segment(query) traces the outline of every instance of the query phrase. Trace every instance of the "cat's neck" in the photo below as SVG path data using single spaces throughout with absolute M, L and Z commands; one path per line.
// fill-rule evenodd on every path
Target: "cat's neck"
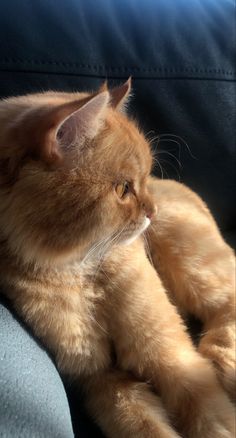
M 56 257 L 53 259 L 27 260 L 10 250 L 7 240 L 3 238 L 0 238 L 0 281 L 4 283 L 4 279 L 8 278 L 15 279 L 13 278 L 25 277 L 33 279 L 40 278 L 48 278 L 52 276 L 56 277 L 71 276 L 79 278 L 89 277 L 93 278 L 100 269 L 103 263 L 109 256 L 109 251 L 105 254 L 89 254 L 89 250 L 82 258 L 80 252 L 74 252 L 71 256 L 61 257 Z

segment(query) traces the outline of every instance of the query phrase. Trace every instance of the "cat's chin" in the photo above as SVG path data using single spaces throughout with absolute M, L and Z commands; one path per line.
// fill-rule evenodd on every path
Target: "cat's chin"
M 123 245 L 127 246 L 131 244 L 147 229 L 151 222 L 149 218 L 145 217 L 145 218 L 140 228 L 136 230 L 134 234 L 129 237 L 129 238 L 122 241 L 122 245 Z

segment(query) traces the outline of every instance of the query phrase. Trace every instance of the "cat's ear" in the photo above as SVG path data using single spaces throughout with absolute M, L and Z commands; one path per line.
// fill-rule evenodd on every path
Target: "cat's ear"
M 98 132 L 104 118 L 105 112 L 109 102 L 110 97 L 108 91 L 99 92 L 99 93 L 81 105 L 81 101 L 75 102 L 68 105 L 67 111 L 69 111 L 69 115 L 62 116 L 62 120 L 59 115 L 60 120 L 56 128 L 56 142 L 60 149 L 67 149 L 76 144 L 76 147 L 80 147 L 86 139 L 92 140 Z M 80 107 L 74 111 L 74 107 L 80 102 Z
M 79 147 L 83 145 L 86 139 L 90 140 L 95 137 L 98 132 L 103 120 L 105 116 L 105 110 L 108 105 L 110 97 L 108 91 L 104 91 L 95 95 L 87 97 L 83 99 L 67 102 L 54 107 L 41 108 L 39 113 L 33 114 L 32 120 L 25 120 L 25 126 L 21 130 L 24 134 L 24 144 L 28 143 L 29 152 L 31 152 L 34 157 L 39 158 L 48 163 L 54 163 L 62 161 L 64 153 L 74 146 Z
M 110 98 L 110 105 L 115 108 L 121 111 L 123 111 L 125 108 L 127 104 L 128 98 L 130 94 L 131 88 L 131 77 L 129 77 L 129 78 L 126 82 L 119 86 L 113 88 L 109 90 Z
M 109 81 L 105 80 L 100 87 L 98 92 L 100 93 L 101 92 L 108 91 L 108 82 Z

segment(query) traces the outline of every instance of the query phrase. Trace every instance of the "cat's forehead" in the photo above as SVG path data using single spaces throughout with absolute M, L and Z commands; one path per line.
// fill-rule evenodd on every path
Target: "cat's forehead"
M 107 141 L 111 144 L 111 148 L 114 150 L 115 158 L 118 161 L 122 160 L 125 166 L 125 161 L 129 161 L 129 164 L 139 168 L 140 172 L 144 174 L 150 172 L 152 165 L 152 156 L 150 147 L 144 135 L 140 130 L 135 122 L 129 119 L 123 114 L 113 110 L 109 110 L 107 116 L 107 126 L 108 136 Z

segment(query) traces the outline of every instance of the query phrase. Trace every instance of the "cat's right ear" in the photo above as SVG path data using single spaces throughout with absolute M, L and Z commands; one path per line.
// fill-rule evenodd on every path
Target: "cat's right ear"
M 36 158 L 39 158 L 48 163 L 58 163 L 63 162 L 63 157 L 64 153 L 74 146 L 79 148 L 85 143 L 86 139 L 90 140 L 95 137 L 101 127 L 110 98 L 108 91 L 104 91 L 97 94 L 78 100 L 73 100 L 57 106 L 47 107 L 42 107 L 39 111 L 29 115 L 24 125 L 18 132 L 18 137 L 23 135 L 24 146 L 28 144 L 27 150 Z
M 127 103 L 131 93 L 131 77 L 129 77 L 127 81 L 124 83 L 116 87 L 109 89 L 110 97 L 110 105 L 118 110 L 122 112 L 125 110 Z M 103 85 L 106 86 L 106 83 Z

